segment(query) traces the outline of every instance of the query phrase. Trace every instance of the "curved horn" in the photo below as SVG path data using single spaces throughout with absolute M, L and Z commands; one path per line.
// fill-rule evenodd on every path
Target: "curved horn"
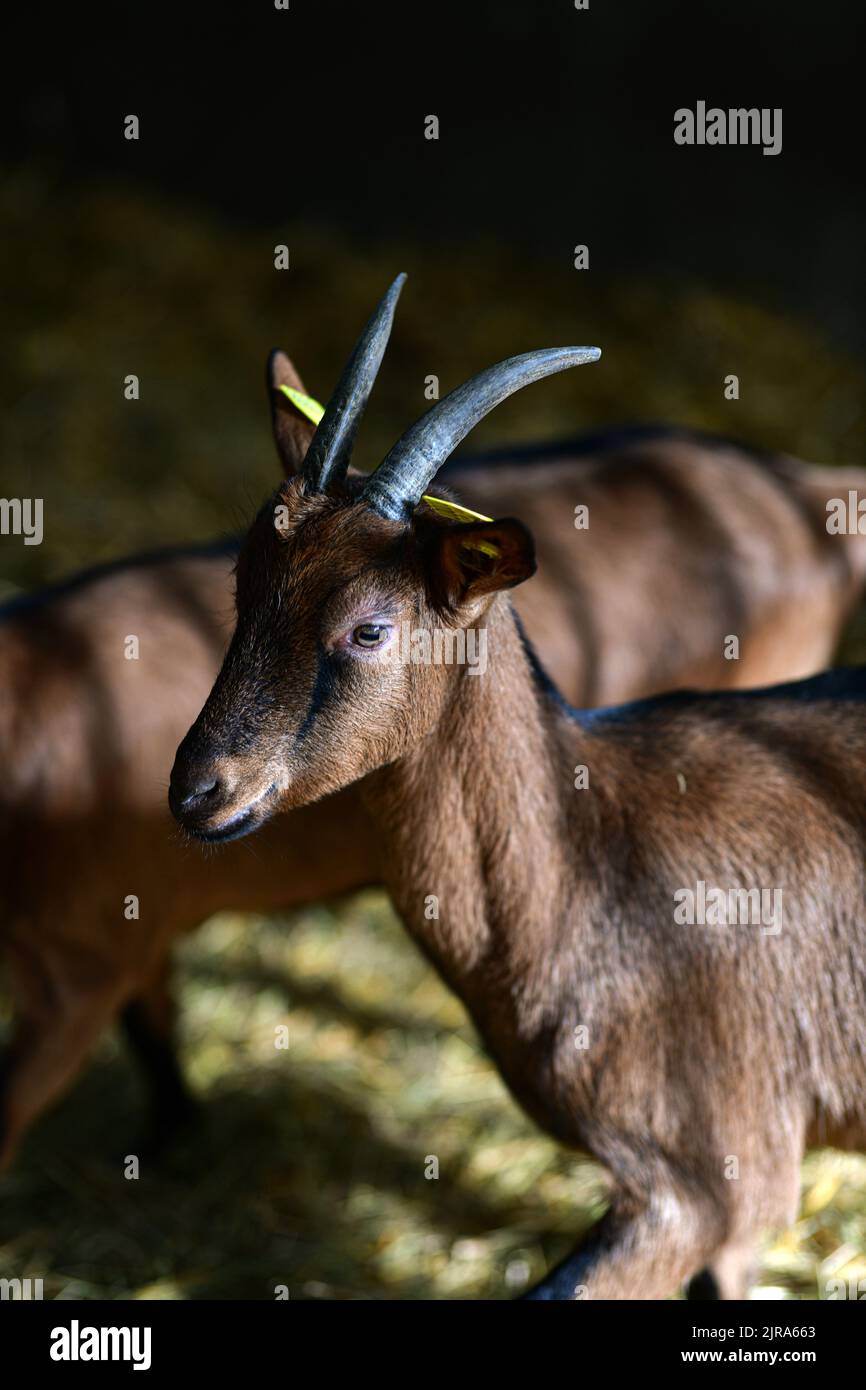
M 440 467 L 475 425 L 492 409 L 515 391 L 541 378 L 573 366 L 598 360 L 601 350 L 594 347 L 565 347 L 531 352 L 510 358 L 481 372 L 453 391 L 433 407 L 402 436 L 372 475 L 363 492 L 364 501 L 380 515 L 389 519 L 404 519 L 421 498 Z
M 330 399 L 311 443 L 304 462 L 303 475 L 308 492 L 322 492 L 329 483 L 345 476 L 355 436 L 383 357 L 390 333 L 397 302 L 406 276 L 401 273 L 393 282 L 375 310 L 361 335 Z

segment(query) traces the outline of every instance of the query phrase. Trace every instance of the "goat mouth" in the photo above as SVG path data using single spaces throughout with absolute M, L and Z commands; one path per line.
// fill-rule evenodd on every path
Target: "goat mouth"
M 186 827 L 192 837 L 205 843 L 224 843 L 243 837 L 258 828 L 268 816 L 269 810 L 263 803 L 270 802 L 277 790 L 276 783 L 273 783 L 242 809 L 236 812 L 224 824 L 213 827 L 191 825 Z

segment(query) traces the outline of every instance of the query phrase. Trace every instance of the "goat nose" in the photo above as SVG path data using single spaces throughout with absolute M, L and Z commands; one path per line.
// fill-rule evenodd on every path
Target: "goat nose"
M 186 809 L 197 803 L 210 797 L 219 790 L 220 784 L 218 779 L 211 777 L 205 776 L 193 785 L 183 788 L 179 800 L 179 804 L 182 808 Z
M 212 771 L 176 765 L 172 772 L 169 790 L 169 800 L 172 811 L 176 814 L 186 813 L 217 798 L 222 790 L 222 782 Z

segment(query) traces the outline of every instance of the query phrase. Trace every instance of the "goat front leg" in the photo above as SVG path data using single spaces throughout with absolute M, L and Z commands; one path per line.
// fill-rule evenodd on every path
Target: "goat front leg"
M 614 1206 L 573 1254 L 569 1256 L 522 1298 L 532 1301 L 576 1300 L 653 1300 L 667 1297 L 705 1266 L 722 1241 L 722 1216 L 709 1199 L 690 1193 L 672 1191 L 652 1198 L 642 1209 L 625 1211 Z
M 197 1105 L 187 1086 L 176 1051 L 175 1036 L 177 1010 L 171 988 L 171 962 L 166 958 L 146 986 L 131 999 L 122 1012 L 121 1021 L 128 1042 L 143 1071 L 150 1092 L 151 1106 L 152 1144 L 157 1147 L 168 1141 L 197 1115 Z
M 686 1297 L 688 1301 L 745 1300 L 755 1279 L 757 1264 L 754 1241 L 750 1239 L 741 1241 L 732 1241 L 722 1246 L 705 1268 L 690 1280 L 686 1289 Z

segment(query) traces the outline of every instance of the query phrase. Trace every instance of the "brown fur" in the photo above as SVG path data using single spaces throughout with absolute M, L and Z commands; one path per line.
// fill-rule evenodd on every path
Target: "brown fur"
M 660 1298 L 701 1274 L 723 1296 L 744 1296 L 754 1238 L 765 1227 L 789 1223 L 795 1213 L 800 1158 L 808 1141 L 863 1143 L 866 1087 L 866 902 L 864 778 L 866 774 L 866 674 L 756 694 L 665 697 L 632 710 L 574 718 L 540 679 L 520 637 L 505 590 L 533 573 L 532 541 L 521 522 L 449 527 L 423 507 L 405 527 L 368 512 L 352 479 L 334 496 L 306 496 L 299 480 L 288 481 L 275 500 L 288 514 L 277 528 L 273 505 L 265 506 L 247 540 L 238 571 L 238 624 L 225 663 L 204 709 L 177 753 L 172 800 L 182 824 L 204 839 L 263 824 L 278 806 L 297 808 L 358 779 L 376 828 L 387 886 L 410 932 L 466 1004 L 509 1086 L 539 1125 L 603 1162 L 611 1180 L 611 1210 L 589 1242 L 547 1279 L 535 1297 Z M 372 625 L 479 628 L 489 637 L 489 667 L 481 678 L 462 666 L 389 663 L 355 640 Z M 750 925 L 684 926 L 674 921 L 675 893 L 700 881 L 724 888 L 783 890 L 785 920 L 777 936 Z M 183 790 L 205 777 L 210 791 L 182 803 Z M 589 768 L 589 788 L 574 789 L 577 766 Z M 473 547 L 481 540 L 497 550 L 493 560 Z M 588 1029 L 588 1046 L 575 1046 L 580 1026 Z
M 5 1068 L 0 1155 L 7 1162 L 35 1117 L 72 1082 L 97 1035 L 124 1009 L 131 1038 L 155 1077 L 157 1104 L 173 1111 L 179 1103 L 180 1076 L 171 1076 L 169 954 L 173 942 L 217 909 L 285 910 L 379 880 L 377 841 L 356 787 L 267 828 L 254 847 L 230 843 L 205 856 L 174 830 L 164 797 L 174 751 L 211 687 L 234 625 L 232 556 L 205 553 L 143 560 L 52 593 L 0 621 L 0 754 L 5 772 L 0 814 L 4 860 L 0 891 L 0 949 L 16 1011 L 15 1033 Z M 748 684 L 819 668 L 829 658 L 836 634 L 862 583 L 859 544 L 832 538 L 808 517 L 799 470 L 790 479 L 736 449 L 680 441 L 673 431 L 668 439 L 579 459 L 568 454 L 542 464 L 510 464 L 507 453 L 489 466 L 454 471 L 462 501 L 485 512 L 501 504 L 529 519 L 538 531 L 542 571 L 516 593 L 518 607 L 545 660 L 569 697 L 584 705 L 631 697 L 679 684 Z M 275 436 L 287 467 L 303 455 L 312 431 L 283 398 L 272 391 Z M 284 353 L 272 357 L 270 381 L 304 387 Z M 724 660 L 721 639 L 731 630 L 742 637 L 740 662 Z M 574 531 L 572 510 L 579 501 L 591 504 L 590 531 Z M 122 647 L 128 633 L 140 638 L 141 660 L 125 661 Z M 130 893 L 140 896 L 140 918 L 127 921 L 123 903 Z M 746 519 L 754 538 L 746 551 L 736 529 Z M 708 513 L 721 521 L 710 544 L 706 532 Z M 818 483 L 814 517 L 824 511 Z M 847 475 L 829 488 L 856 485 Z
M 615 445 L 594 456 L 556 458 L 527 468 L 493 456 L 493 471 L 452 469 L 447 480 L 469 506 L 482 513 L 524 517 L 537 537 L 538 572 L 515 596 L 515 606 L 543 653 L 545 666 L 567 699 L 581 706 L 619 702 L 679 685 L 710 688 L 747 687 L 805 676 L 827 666 L 846 616 L 861 590 L 866 569 L 866 536 L 828 536 L 826 502 L 866 483 L 857 471 L 818 469 L 789 458 L 759 460 L 738 446 L 670 432 L 661 437 Z M 589 530 L 575 531 L 573 513 L 577 504 L 589 506 Z M 732 633 L 740 637 L 740 660 L 724 659 L 725 638 Z

